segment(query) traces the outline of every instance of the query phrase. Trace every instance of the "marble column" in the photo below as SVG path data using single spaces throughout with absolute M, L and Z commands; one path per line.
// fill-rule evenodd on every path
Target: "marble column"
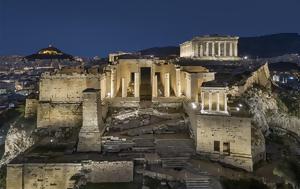
M 209 111 L 212 111 L 212 92 L 209 92 L 209 103 L 208 101 L 209 105 Z
M 234 56 L 236 56 L 237 58 L 238 54 L 238 42 L 234 42 Z
M 205 52 L 206 50 L 205 55 L 205 56 L 209 56 L 209 44 L 210 43 L 206 42 L 206 47 Z
M 217 110 L 219 113 L 220 109 L 220 94 L 221 93 L 217 92 Z
M 221 56 L 221 42 L 218 42 L 218 56 Z
M 233 43 L 231 41 L 230 44 L 229 56 L 233 56 Z
M 215 56 L 215 44 L 216 43 L 212 42 L 212 56 Z
M 115 95 L 114 93 L 115 85 L 114 87 L 115 83 L 115 71 L 113 68 L 111 71 L 111 79 L 110 77 L 111 83 L 110 82 L 111 85 L 110 96 L 112 99 Z
M 128 97 L 127 96 L 127 87 L 125 85 L 125 78 L 122 78 L 121 82 L 122 86 L 122 98 Z
M 191 75 L 187 73 L 186 76 L 186 97 L 189 99 L 191 99 Z
M 107 86 L 106 81 L 106 76 L 107 78 L 106 73 L 101 80 L 100 83 L 101 95 L 101 99 L 104 99 L 105 98 L 107 94 L 105 93 L 107 93 L 106 90 L 106 84 Z
M 224 93 L 224 111 L 227 112 L 228 112 L 227 107 L 227 93 Z
M 204 100 L 205 100 L 204 96 L 204 92 L 201 92 L 201 111 L 204 111 L 204 102 L 205 104 Z
M 181 95 L 181 81 L 180 72 L 180 68 L 176 68 L 176 85 L 177 93 L 177 97 L 180 97 Z
M 152 83 L 152 97 L 157 97 L 157 75 L 154 75 Z
M 203 44 L 200 43 L 200 57 L 204 56 L 203 55 Z
M 227 44 L 228 43 L 224 42 L 224 47 L 223 51 L 224 49 L 223 55 L 224 57 L 227 56 Z
M 166 97 L 170 97 L 170 77 L 169 73 L 166 73 L 164 74 L 165 76 L 164 91 L 164 96 Z
M 140 73 L 139 72 L 135 72 L 134 75 L 134 97 L 139 97 L 140 96 L 139 91 L 140 93 L 139 89 L 140 91 L 140 82 L 139 75 Z

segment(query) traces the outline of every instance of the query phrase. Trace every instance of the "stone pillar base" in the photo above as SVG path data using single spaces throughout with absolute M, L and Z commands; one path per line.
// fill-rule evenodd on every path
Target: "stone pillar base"
M 99 132 L 80 132 L 79 135 L 79 139 L 77 147 L 77 151 L 80 152 L 101 152 L 101 133 Z

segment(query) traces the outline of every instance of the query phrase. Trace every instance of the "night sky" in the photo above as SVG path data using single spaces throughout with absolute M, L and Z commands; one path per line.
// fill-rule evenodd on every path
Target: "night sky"
M 300 33 L 300 0 L 0 0 L 0 55 L 10 55 L 14 54 L 25 55 L 31 54 L 42 48 L 51 44 L 69 54 L 84 56 L 105 56 L 112 51 L 134 51 L 146 48 L 160 46 L 174 46 L 197 35 L 210 34 L 226 34 L 244 36 L 252 36 L 284 32 L 295 32 Z

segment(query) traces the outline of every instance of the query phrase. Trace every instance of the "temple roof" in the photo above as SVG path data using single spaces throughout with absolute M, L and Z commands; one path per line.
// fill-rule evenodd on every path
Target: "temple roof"
M 49 45 L 49 47 L 41 49 L 36 53 L 25 57 L 25 59 L 29 60 L 44 59 L 50 59 L 67 60 L 74 60 L 73 56 L 70 55 L 63 52 L 57 48 L 52 46 L 53 45 Z

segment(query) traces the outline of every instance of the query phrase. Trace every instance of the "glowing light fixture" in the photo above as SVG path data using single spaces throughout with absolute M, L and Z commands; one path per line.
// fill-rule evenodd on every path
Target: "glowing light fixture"
M 193 109 L 196 109 L 197 107 L 196 103 L 192 102 L 191 105 Z

